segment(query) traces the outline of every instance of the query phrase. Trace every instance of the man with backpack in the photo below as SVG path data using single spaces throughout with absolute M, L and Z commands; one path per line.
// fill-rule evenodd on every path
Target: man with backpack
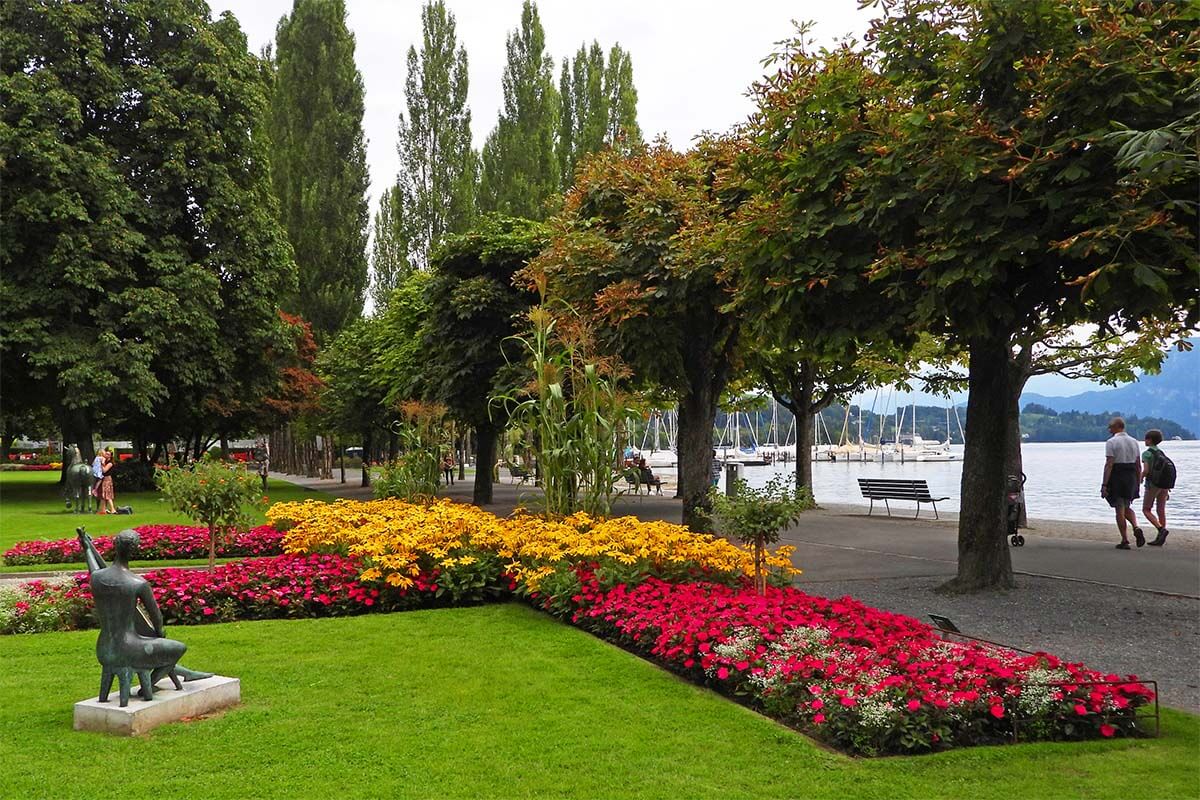
M 1169 534 L 1165 510 L 1170 488 L 1174 488 L 1176 477 L 1176 468 L 1172 461 L 1159 448 L 1163 438 L 1163 433 L 1155 428 L 1146 432 L 1144 439 L 1147 449 L 1142 453 L 1141 460 L 1144 480 L 1145 496 L 1143 502 L 1143 514 L 1159 533 L 1154 541 L 1148 542 L 1152 546 L 1162 546 Z M 1157 517 L 1153 512 L 1157 505 Z

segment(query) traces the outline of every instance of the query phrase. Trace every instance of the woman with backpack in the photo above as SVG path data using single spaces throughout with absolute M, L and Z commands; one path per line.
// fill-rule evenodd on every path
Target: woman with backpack
M 1145 495 L 1143 502 L 1143 516 L 1159 531 L 1156 540 L 1147 543 L 1151 546 L 1162 546 L 1169 534 L 1166 517 L 1166 503 L 1169 498 L 1169 490 L 1174 487 L 1176 474 L 1174 463 L 1158 448 L 1164 436 L 1160 430 L 1153 429 L 1146 432 L 1144 439 L 1147 448 L 1141 455 L 1141 473 L 1144 478 Z M 1157 518 L 1153 512 L 1157 506 Z

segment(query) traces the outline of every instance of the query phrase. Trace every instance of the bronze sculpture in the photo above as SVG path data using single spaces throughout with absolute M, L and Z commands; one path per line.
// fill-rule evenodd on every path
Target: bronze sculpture
M 83 462 L 78 446 L 74 446 L 71 450 L 64 450 L 64 457 L 70 459 L 64 471 L 65 478 L 63 490 L 66 501 L 66 506 L 69 510 L 74 500 L 76 513 L 87 513 L 91 511 L 91 500 L 92 474 L 90 466 Z
M 114 677 L 118 680 L 120 707 L 128 706 L 133 673 L 139 676 L 139 695 L 146 701 L 154 698 L 154 683 L 168 676 L 177 690 L 182 688 L 181 679 L 189 681 L 211 677 L 211 673 L 190 671 L 177 663 L 187 649 L 182 642 L 165 638 L 162 615 L 149 582 L 130 571 L 128 564 L 139 543 L 138 533 L 132 530 L 121 531 L 114 539 L 113 564 L 107 565 L 83 527 L 78 527 L 77 533 L 90 576 L 90 583 L 101 630 L 96 646 L 97 658 L 102 667 L 99 702 L 107 702 Z

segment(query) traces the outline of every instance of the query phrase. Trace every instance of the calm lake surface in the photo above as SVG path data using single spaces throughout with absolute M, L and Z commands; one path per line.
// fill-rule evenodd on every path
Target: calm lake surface
M 1104 463 L 1104 442 L 1081 443 L 1026 443 L 1022 448 L 1026 485 L 1026 500 L 1029 516 L 1036 519 L 1054 519 L 1101 523 L 1113 521 L 1113 511 L 1099 495 Z M 860 477 L 927 479 L 933 497 L 949 496 L 949 500 L 938 504 L 939 510 L 958 511 L 962 460 L 951 462 L 814 462 L 814 491 L 820 501 L 868 506 L 868 501 L 862 499 L 856 479 Z M 1167 441 L 1161 447 L 1177 466 L 1178 479 L 1167 506 L 1168 527 L 1200 529 L 1200 441 Z M 746 480 L 752 486 L 761 486 L 778 472 L 794 470 L 794 464 L 746 468 Z M 909 509 L 913 504 L 898 502 L 897 509 Z M 1142 522 L 1140 500 L 1134 508 Z M 962 446 L 953 449 L 961 454 Z

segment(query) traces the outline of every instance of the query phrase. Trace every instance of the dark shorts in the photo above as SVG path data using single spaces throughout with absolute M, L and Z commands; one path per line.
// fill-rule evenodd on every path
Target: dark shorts
M 1110 506 L 1116 509 L 1130 506 L 1133 500 L 1139 497 L 1138 474 L 1138 468 L 1136 463 L 1115 463 L 1110 474 L 1106 498 Z

